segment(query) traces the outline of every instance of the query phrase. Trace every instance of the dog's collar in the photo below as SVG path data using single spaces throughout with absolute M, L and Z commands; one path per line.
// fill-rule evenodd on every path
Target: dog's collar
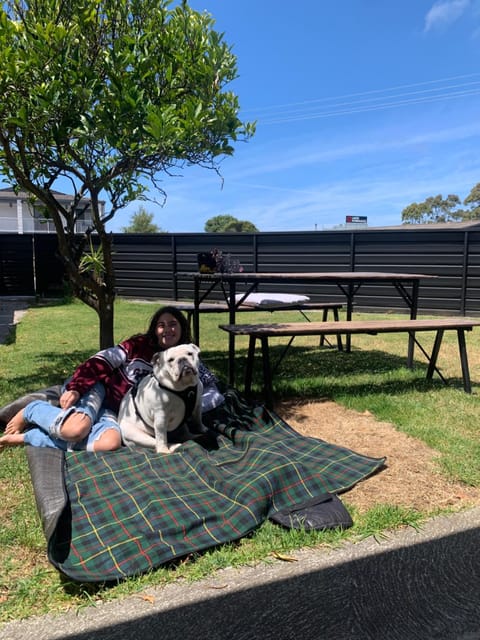
M 171 388 L 161 383 L 159 379 L 152 373 L 152 376 L 156 381 L 160 388 L 161 388 L 180 397 L 183 401 L 185 406 L 185 412 L 183 422 L 189 419 L 193 413 L 194 408 L 196 403 L 198 391 L 198 384 L 186 388 L 180 391 Z
M 167 391 L 176 395 L 181 398 L 184 404 L 184 416 L 181 422 L 184 422 L 191 417 L 196 403 L 198 392 L 198 384 L 188 387 L 181 391 L 170 388 L 160 382 L 153 372 L 149 375 L 155 379 L 159 387 Z M 141 414 L 136 399 L 138 387 L 138 383 L 134 385 L 131 391 L 133 403 L 137 417 L 141 419 L 146 425 L 148 423 Z

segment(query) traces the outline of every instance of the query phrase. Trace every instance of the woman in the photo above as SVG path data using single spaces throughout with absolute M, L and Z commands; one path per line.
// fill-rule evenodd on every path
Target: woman
M 65 449 L 84 449 L 96 451 L 114 450 L 121 446 L 120 430 L 116 418 L 122 398 L 139 380 L 152 371 L 151 360 L 155 352 L 183 343 L 190 342 L 188 323 L 184 315 L 172 305 L 159 308 L 151 319 L 147 333 L 135 335 L 113 347 L 100 351 L 79 366 L 67 382 L 59 401 L 60 409 L 42 400 L 33 401 L 15 415 L 7 424 L 4 437 L 0 437 L 0 447 L 28 444 L 35 446 L 49 446 Z M 204 395 L 202 399 L 202 411 L 208 411 L 223 402 L 223 397 L 218 390 L 215 376 L 201 363 L 200 377 L 204 386 Z

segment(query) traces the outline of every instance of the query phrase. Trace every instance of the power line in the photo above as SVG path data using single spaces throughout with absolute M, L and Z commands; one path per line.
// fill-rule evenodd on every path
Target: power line
M 439 91 L 438 87 L 430 89 L 426 89 L 419 91 L 413 91 L 394 94 L 381 97 L 386 99 L 403 98 L 409 96 L 417 96 L 422 94 L 426 94 Z M 381 98 L 375 97 L 368 97 L 355 101 L 348 101 L 335 103 L 331 106 L 334 108 L 343 106 L 347 106 L 377 101 Z M 480 86 L 480 80 L 473 82 L 442 87 L 442 91 L 463 88 L 471 86 Z M 298 113 L 302 113 L 302 111 L 295 110 L 290 113 L 294 115 Z M 286 110 L 285 115 L 290 114 Z
M 353 114 L 405 106 L 439 101 L 478 95 L 480 91 L 480 80 L 433 87 L 431 85 L 469 78 L 480 77 L 479 73 L 475 73 L 418 83 L 414 83 L 381 89 L 313 100 L 259 108 L 257 120 L 259 124 L 268 125 Z M 426 87 L 415 91 L 398 91 L 402 89 L 411 89 L 417 87 Z
M 263 125 L 278 124 L 288 122 L 299 121 L 345 115 L 375 111 L 402 106 L 428 103 L 457 98 L 478 95 L 480 94 L 480 87 L 476 90 L 449 93 L 444 95 L 431 96 L 420 98 L 394 101 L 381 103 L 374 105 L 356 106 L 352 103 L 352 108 L 348 108 L 307 114 L 303 114 L 288 116 L 284 117 L 280 116 L 265 120 L 259 119 L 258 122 Z
M 474 73 L 470 74 L 458 75 L 436 80 L 425 81 L 417 83 L 413 83 L 402 85 L 397 85 L 392 87 L 381 89 L 376 89 L 367 91 L 348 94 L 344 94 L 339 96 L 333 96 L 311 100 L 283 104 L 273 105 L 266 107 L 252 108 L 244 110 L 245 113 L 252 112 L 257 113 L 274 109 L 281 109 L 287 107 L 292 107 L 323 102 L 334 101 L 347 98 L 354 98 L 358 96 L 364 96 L 379 93 L 386 93 L 392 91 L 396 91 L 400 89 L 406 89 L 414 87 L 430 85 L 465 78 L 479 77 L 480 73 Z

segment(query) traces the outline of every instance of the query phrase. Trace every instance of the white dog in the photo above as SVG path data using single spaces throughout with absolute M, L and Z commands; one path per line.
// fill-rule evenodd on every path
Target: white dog
M 153 372 L 143 378 L 136 387 L 130 390 L 122 400 L 118 417 L 124 444 L 131 447 L 138 446 L 154 449 L 158 453 L 170 453 L 182 444 L 167 445 L 167 433 L 173 431 L 185 423 L 190 417 L 200 432 L 205 434 L 208 430 L 202 421 L 201 404 L 203 386 L 198 376 L 199 348 L 193 344 L 181 344 L 155 354 L 152 359 Z M 185 424 L 183 439 L 194 438 Z

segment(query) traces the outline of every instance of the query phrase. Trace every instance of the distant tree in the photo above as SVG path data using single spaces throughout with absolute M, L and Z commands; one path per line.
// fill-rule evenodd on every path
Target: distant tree
M 226 226 L 237 220 L 231 215 L 218 215 L 213 217 L 206 221 L 204 228 L 205 232 L 219 232 L 224 231 Z
M 413 203 L 402 210 L 402 223 L 414 224 L 439 223 L 462 219 L 465 211 L 456 209 L 461 203 L 460 199 L 457 195 L 451 194 L 444 199 L 440 194 L 434 197 L 430 197 L 420 203 Z
M 142 205 L 130 218 L 130 225 L 122 228 L 122 233 L 164 233 L 165 231 L 152 222 L 154 216 L 152 213 L 148 213 Z
M 205 232 L 258 232 L 258 230 L 254 224 L 248 221 L 242 221 L 230 215 L 219 215 L 213 217 L 206 221 L 204 228 Z
M 480 183 L 477 183 L 471 190 L 469 195 L 464 199 L 463 204 L 466 205 L 470 205 L 470 209 L 465 211 L 464 219 L 471 220 L 480 219 Z
M 235 220 L 237 221 L 229 223 L 223 231 L 246 232 L 258 232 L 257 228 L 252 222 L 248 221 L 240 220 Z

